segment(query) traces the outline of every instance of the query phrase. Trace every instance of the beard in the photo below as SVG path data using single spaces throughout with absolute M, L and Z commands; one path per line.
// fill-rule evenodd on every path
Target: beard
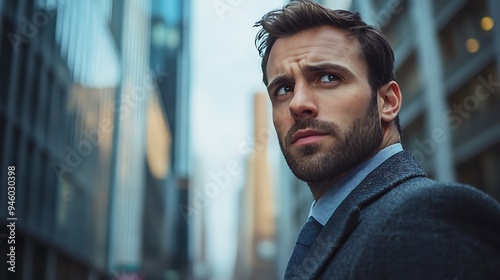
M 354 120 L 351 127 L 346 131 L 341 131 L 339 126 L 333 122 L 318 120 L 311 118 L 300 119 L 295 122 L 288 131 L 284 139 L 280 139 L 279 143 L 285 159 L 293 173 L 297 178 L 308 183 L 320 182 L 334 178 L 345 172 L 354 168 L 366 160 L 376 152 L 382 141 L 382 130 L 378 113 L 376 99 L 372 99 L 368 109 L 365 114 Z M 308 128 L 327 133 L 329 135 L 336 138 L 334 143 L 323 149 L 321 144 L 315 143 L 308 144 L 296 147 L 291 146 L 293 135 L 299 130 Z

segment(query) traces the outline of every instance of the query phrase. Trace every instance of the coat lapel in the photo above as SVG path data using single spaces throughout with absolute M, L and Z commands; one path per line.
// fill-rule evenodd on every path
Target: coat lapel
M 316 278 L 327 264 L 335 255 L 358 224 L 361 210 L 366 206 L 376 200 L 395 187 L 405 181 L 412 178 L 425 176 L 415 160 L 409 153 L 403 151 L 391 157 L 383 163 L 366 177 L 340 205 L 329 220 L 315 242 L 312 246 L 301 266 L 294 268 L 288 268 L 285 276 L 299 276 L 299 279 L 312 279 Z

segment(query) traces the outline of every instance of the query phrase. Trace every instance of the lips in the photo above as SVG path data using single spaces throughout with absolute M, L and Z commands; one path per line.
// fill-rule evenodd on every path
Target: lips
M 318 140 L 324 136 L 328 134 L 328 133 L 323 132 L 310 129 L 305 129 L 297 131 L 293 136 L 292 139 L 291 144 L 306 144 L 317 141 Z

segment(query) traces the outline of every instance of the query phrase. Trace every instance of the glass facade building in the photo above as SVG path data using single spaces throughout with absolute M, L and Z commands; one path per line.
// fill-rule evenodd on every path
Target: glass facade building
M 188 239 L 177 240 L 176 231 L 184 224 L 177 209 L 168 209 L 167 204 L 176 205 L 184 194 L 179 189 L 180 181 L 172 178 L 172 167 L 180 162 L 186 166 L 187 148 L 173 160 L 172 147 L 179 140 L 186 142 L 187 134 L 173 133 L 169 117 L 176 120 L 177 126 L 187 125 L 186 118 L 170 112 L 162 85 L 170 83 L 169 73 L 179 73 L 179 69 L 168 70 L 171 61 L 151 62 L 151 31 L 154 15 L 152 11 L 159 1 L 117 0 L 71 1 L 67 0 L 0 1 L 0 133 L 1 168 L 0 180 L 7 182 L 7 166 L 16 166 L 16 274 L 7 271 L 5 240 L 7 215 L 7 184 L 0 187 L 1 250 L 0 279 L 121 279 L 128 276 L 137 279 L 162 279 L 167 276 L 180 274 L 181 266 L 173 257 L 179 252 L 171 249 L 174 245 L 184 250 Z M 167 90 L 172 96 L 180 95 L 181 88 L 176 85 L 187 76 L 179 74 L 174 87 Z M 179 48 L 170 53 L 184 61 L 186 56 Z M 185 17 L 166 13 L 165 18 Z M 181 40 L 186 29 L 178 31 Z M 186 171 L 180 183 L 187 181 Z

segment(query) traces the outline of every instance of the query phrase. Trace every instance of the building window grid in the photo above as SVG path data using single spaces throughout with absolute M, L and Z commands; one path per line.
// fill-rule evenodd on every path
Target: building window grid
M 48 114 L 53 103 L 53 100 L 41 98 L 39 88 L 57 88 L 57 86 L 52 84 L 51 78 L 47 78 L 47 74 L 39 78 L 39 74 L 45 72 L 40 70 L 33 73 L 32 67 L 27 67 L 27 69 L 20 69 L 21 73 L 18 74 L 19 84 L 35 80 L 41 86 L 35 86 L 31 92 L 29 89 L 23 89 L 23 93 L 26 93 L 17 104 L 27 115 L 27 119 L 31 120 L 30 125 L 37 129 L 48 130 L 50 120 L 52 116 Z M 39 143 L 45 145 L 45 143 L 40 143 L 34 142 L 30 130 L 23 133 L 30 134 L 25 136 L 19 133 L 14 143 L 22 144 L 18 138 L 29 139 L 25 143 L 26 156 L 27 170 L 30 177 L 38 178 L 40 174 L 45 175 L 43 180 L 38 180 L 43 186 L 34 186 L 37 180 L 32 179 L 26 185 L 36 189 L 38 187 L 42 192 L 44 197 L 49 191 L 48 186 L 51 185 L 49 177 L 52 177 L 52 181 L 56 181 L 56 175 L 49 176 L 53 170 L 49 167 L 47 151 L 43 152 L 41 163 L 37 158 L 39 158 L 36 154 L 40 153 L 37 147 Z M 58 128 L 56 126 L 54 131 L 58 131 L 62 135 L 68 138 L 68 131 L 78 131 L 75 126 L 76 114 L 71 114 L 71 118 L 60 118 L 68 115 L 63 112 L 68 112 L 65 102 L 67 99 L 66 89 L 61 89 L 61 97 L 55 105 L 63 114 L 56 114 L 55 119 L 60 119 L 64 124 Z M 26 212 L 30 211 L 30 217 L 25 220 L 31 219 L 31 223 L 41 222 L 46 221 L 47 213 L 45 205 L 48 201 L 44 199 L 37 207 L 42 207 L 41 211 L 35 211 L 37 206 L 32 203 L 24 203 L 24 205 L 31 208 Z M 23 47 L 24 52 L 21 56 L 24 61 L 21 65 L 34 64 L 38 67 L 42 63 L 33 62 L 34 50 L 33 44 L 29 44 Z M 36 194 L 28 191 L 29 196 L 27 200 L 33 200 Z M 69 141 L 64 141 L 64 137 L 54 137 L 62 139 L 63 143 L 72 143 Z M 28 106 L 34 106 L 34 110 L 26 110 Z M 34 117 L 43 115 L 47 112 L 47 116 L 42 118 Z M 33 102 L 34 98 L 45 103 Z M 27 75 L 26 71 L 30 71 L 31 75 Z M 16 152 L 14 156 L 20 155 Z M 28 9 L 30 6 L 23 6 Z M 47 96 L 54 96 L 47 93 Z M 15 65 L 11 63 L 7 65 Z M 44 60 L 40 58 L 41 61 L 46 61 Z M 53 93 L 53 90 L 48 91 Z
M 455 121 L 450 123 L 455 137 L 453 143 L 456 149 L 458 142 L 471 141 L 462 138 L 456 139 L 458 132 L 462 130 L 476 128 L 480 117 L 484 117 L 489 110 L 494 115 L 500 107 L 500 95 L 498 89 L 494 89 L 486 83 L 491 75 L 493 82 L 500 77 L 495 62 L 483 70 L 479 75 L 471 74 L 471 80 L 457 91 L 448 97 L 450 112 Z M 451 21 L 440 31 L 440 37 L 442 52 L 446 73 L 453 72 L 466 62 L 474 59 L 475 54 L 467 51 L 464 42 L 470 35 L 478 41 L 479 45 L 478 52 L 484 51 L 486 46 L 493 44 L 493 35 L 491 31 L 482 30 L 479 25 L 481 17 L 490 16 L 486 1 L 471 1 L 454 17 L 454 21 L 462 21 L 458 23 Z M 479 154 L 460 164 L 455 167 L 459 181 L 479 187 L 497 199 L 500 199 L 500 190 L 497 185 L 500 180 L 497 172 L 486 172 L 497 169 L 500 163 L 499 143 L 496 146 Z M 482 119 L 480 126 L 484 129 L 488 130 L 491 124 L 484 124 Z M 450 59 L 450 47 L 459 49 L 454 51 L 455 56 Z M 449 32 L 449 28 L 456 28 L 455 33 Z M 460 24 L 465 27 L 460 29 Z M 477 131 L 473 135 L 481 133 Z M 490 120 L 499 118 L 494 117 Z
M 473 59 L 480 52 L 484 51 L 486 46 L 493 44 L 492 30 L 485 30 L 481 28 L 481 19 L 490 15 L 487 3 L 483 0 L 478 1 L 470 1 L 455 15 L 451 21 L 447 23 L 439 33 L 439 37 L 441 52 L 445 74 L 446 75 L 456 70 L 468 60 Z

